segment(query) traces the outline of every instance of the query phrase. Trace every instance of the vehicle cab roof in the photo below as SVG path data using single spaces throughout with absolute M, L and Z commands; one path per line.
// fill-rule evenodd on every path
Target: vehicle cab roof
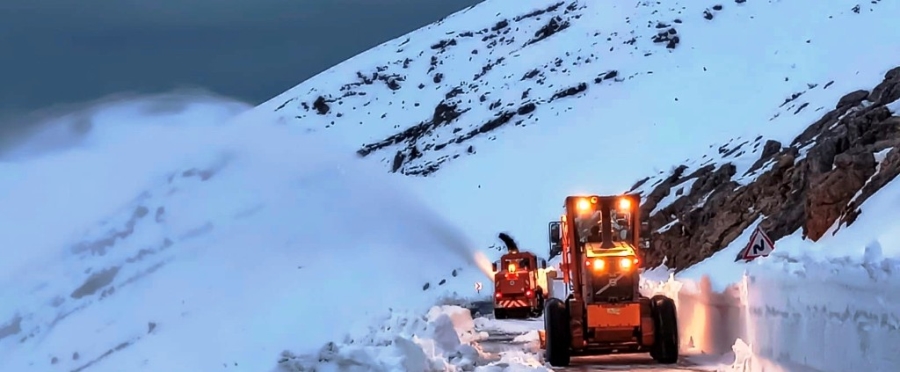
M 516 253 L 511 253 L 507 252 L 500 257 L 504 258 L 533 258 L 537 257 L 532 253 L 530 252 L 526 252 L 520 251 Z
M 585 243 L 585 253 L 588 258 L 605 257 L 623 257 L 636 256 L 636 250 L 632 245 L 626 242 L 613 242 L 614 247 L 608 248 L 601 248 L 602 243 L 596 242 Z

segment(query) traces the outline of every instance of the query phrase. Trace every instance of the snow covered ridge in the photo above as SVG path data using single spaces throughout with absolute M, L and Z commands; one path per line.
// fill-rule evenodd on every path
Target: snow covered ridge
M 772 5 L 745 1 L 722 4 L 681 1 L 668 2 L 640 1 L 632 3 L 579 1 L 529 0 L 516 2 L 487 1 L 415 32 L 384 44 L 349 60 L 264 103 L 260 109 L 278 112 L 284 121 L 314 131 L 336 128 L 355 146 L 360 145 L 359 155 L 377 157 L 394 172 L 423 176 L 438 171 L 443 164 L 461 156 L 474 154 L 485 140 L 494 141 L 506 127 L 536 125 L 566 126 L 553 117 L 573 109 L 573 101 L 608 99 L 604 92 L 613 84 L 630 84 L 632 80 L 654 79 L 661 75 L 678 73 L 665 67 L 668 55 L 683 48 L 691 49 L 691 37 L 684 37 L 680 31 L 690 23 L 694 33 L 702 32 L 704 23 L 718 22 L 718 15 L 735 7 L 763 7 Z M 651 63 L 648 57 L 660 55 Z M 625 90 L 612 95 L 630 94 Z
M 595 41 L 590 45 L 568 46 L 566 52 L 540 55 L 543 51 L 560 46 L 562 34 L 587 32 L 596 9 L 588 9 L 585 1 L 531 1 L 513 4 L 484 3 L 448 18 L 446 24 L 439 22 L 413 34 L 378 47 L 366 54 L 383 52 L 363 66 L 348 61 L 302 85 L 312 87 L 304 92 L 296 88 L 270 101 L 267 105 L 278 104 L 275 110 L 300 119 L 299 124 L 312 130 L 341 126 L 364 125 L 373 137 L 362 139 L 365 143 L 359 151 L 361 156 L 382 156 L 393 171 L 411 175 L 427 175 L 438 170 L 441 164 L 463 154 L 475 154 L 475 148 L 468 143 L 474 137 L 492 135 L 494 130 L 507 124 L 521 126 L 537 122 L 536 111 L 565 109 L 565 100 L 584 95 L 591 85 L 610 84 L 624 79 L 608 62 L 604 62 L 596 45 L 601 41 L 618 47 L 622 40 L 636 39 L 623 31 L 621 35 L 594 29 Z M 497 9 L 495 17 L 484 17 L 488 7 Z M 306 120 L 317 115 L 322 116 L 317 120 Z M 327 79 L 328 87 L 320 83 Z
M 759 134 L 786 144 L 818 117 L 846 92 L 876 84 L 886 68 L 896 64 L 891 53 L 872 53 L 900 37 L 891 16 L 899 11 L 898 3 L 844 0 L 748 1 L 704 2 L 700 1 L 646 2 L 525 0 L 517 2 L 490 0 L 362 53 L 281 94 L 254 110 L 275 113 L 284 125 L 335 136 L 387 170 L 409 175 L 441 212 L 464 227 L 480 247 L 494 242 L 498 230 L 508 229 L 529 248 L 545 244 L 546 232 L 536 228 L 558 213 L 563 195 L 587 192 L 614 193 L 626 190 L 637 180 L 671 166 L 674 159 L 689 159 L 706 146 L 733 137 L 754 138 Z M 500 226 L 480 221 L 509 221 L 508 215 L 523 216 L 519 226 Z M 476 222 L 467 205 L 491 205 Z M 534 43 L 544 25 L 556 32 Z M 513 189 L 532 203 L 522 203 L 508 192 Z M 784 100 L 804 90 L 803 95 L 779 109 Z M 570 88 L 577 94 L 558 98 L 551 97 Z M 597 163 L 610 156 L 622 161 Z
M 882 82 L 870 90 L 858 90 L 844 95 L 832 109 L 816 108 L 824 114 L 786 146 L 774 140 L 736 138 L 699 159 L 676 167 L 672 172 L 641 180 L 631 190 L 644 196 L 643 213 L 649 217 L 654 249 L 647 255 L 651 264 L 659 264 L 667 256 L 670 266 L 681 269 L 696 263 L 727 246 L 761 216 L 761 226 L 774 241 L 801 229 L 804 237 L 816 241 L 826 234 L 835 234 L 844 226 L 851 225 L 864 210 L 860 206 L 900 173 L 900 66 L 886 72 Z M 785 101 L 785 109 L 788 114 L 809 105 L 799 102 L 805 92 L 799 92 Z M 829 84 L 809 88 L 826 90 Z

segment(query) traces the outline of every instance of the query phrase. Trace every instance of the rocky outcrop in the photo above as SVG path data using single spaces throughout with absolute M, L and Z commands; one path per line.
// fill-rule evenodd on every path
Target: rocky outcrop
M 719 148 L 719 154 L 726 159 L 752 153 L 759 158 L 746 170 L 740 169 L 733 160 L 716 163 L 711 159 L 691 172 L 687 166 L 676 167 L 668 176 L 648 185 L 648 178 L 632 187 L 632 192 L 641 193 L 644 201 L 642 211 L 651 239 L 651 246 L 646 257 L 648 265 L 658 265 L 667 257 L 669 266 L 681 269 L 696 263 L 724 248 L 760 218 L 760 225 L 772 239 L 778 239 L 802 229 L 803 237 L 814 241 L 853 223 L 862 212 L 860 205 L 900 173 L 900 119 L 885 106 L 900 99 L 900 66 L 888 72 L 881 83 L 870 91 L 853 91 L 839 100 L 834 108 L 812 124 L 787 146 L 775 141 L 759 138 Z

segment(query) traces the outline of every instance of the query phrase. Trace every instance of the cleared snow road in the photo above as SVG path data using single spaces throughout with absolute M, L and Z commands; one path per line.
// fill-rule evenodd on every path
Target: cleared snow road
M 558 371 L 653 371 L 658 372 L 681 371 L 711 371 L 715 370 L 687 360 L 683 358 L 675 365 L 658 365 L 649 355 L 641 354 L 618 354 L 614 355 L 574 357 L 570 366 L 563 368 L 553 368 Z M 529 332 L 542 328 L 543 320 L 498 320 L 486 318 L 481 318 L 482 331 L 487 332 L 490 336 L 486 339 L 479 342 L 484 351 L 493 354 L 499 359 L 500 353 L 519 351 L 529 353 L 537 353 L 542 352 L 536 348 L 536 341 L 516 341 L 517 337 L 526 339 Z

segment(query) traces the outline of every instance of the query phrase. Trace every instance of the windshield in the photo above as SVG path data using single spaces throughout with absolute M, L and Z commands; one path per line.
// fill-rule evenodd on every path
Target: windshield
M 508 258 L 503 260 L 502 265 L 503 270 L 511 272 L 526 271 L 530 269 L 530 261 L 526 258 Z
M 614 210 L 609 211 L 606 217 L 601 210 L 597 210 L 592 213 L 579 216 L 575 218 L 575 221 L 582 243 L 594 242 L 598 243 L 603 241 L 601 233 L 602 229 L 602 225 L 604 217 L 610 219 L 612 230 L 612 241 L 626 241 L 632 236 L 629 224 L 631 217 L 628 212 L 622 212 Z

